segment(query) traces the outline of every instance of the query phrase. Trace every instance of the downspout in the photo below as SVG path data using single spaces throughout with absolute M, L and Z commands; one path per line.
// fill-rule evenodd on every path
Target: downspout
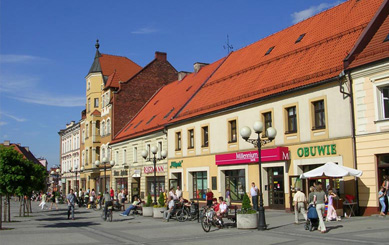
M 355 111 L 353 93 L 353 82 L 349 71 L 342 71 L 340 75 L 339 74 L 339 79 L 340 93 L 350 98 L 351 120 L 352 143 L 354 159 L 353 160 L 353 168 L 357 170 L 357 151 L 356 146 L 355 119 Z M 356 215 L 360 215 L 359 198 L 359 193 L 358 178 L 354 177 L 355 182 L 356 198 Z M 345 79 L 350 83 L 349 92 L 345 91 L 342 85 L 342 80 Z

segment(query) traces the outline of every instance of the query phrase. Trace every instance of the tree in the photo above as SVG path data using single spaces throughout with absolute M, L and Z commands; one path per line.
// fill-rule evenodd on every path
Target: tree
M 249 197 L 248 196 L 246 192 L 243 197 L 242 203 L 242 207 L 241 209 L 242 213 L 251 213 L 249 212 L 253 209 L 252 208 Z

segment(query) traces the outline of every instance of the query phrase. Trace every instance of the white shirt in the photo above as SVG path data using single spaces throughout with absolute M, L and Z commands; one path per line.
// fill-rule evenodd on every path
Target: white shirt
M 294 202 L 299 202 L 297 203 L 301 202 L 305 202 L 306 200 L 305 194 L 300 191 L 297 191 L 294 196 L 293 199 Z
M 170 196 L 171 196 L 173 200 L 177 200 L 177 197 L 172 190 L 171 192 L 170 190 L 169 195 Z
M 182 195 L 182 191 L 177 189 L 176 192 L 176 197 L 179 199 Z
M 250 192 L 251 196 L 257 196 L 258 194 L 257 195 L 258 189 L 255 185 L 255 187 L 251 187 Z
M 219 204 L 219 208 L 221 213 L 225 212 L 227 209 L 227 204 L 224 202 Z
M 168 207 L 170 209 L 174 207 L 174 202 L 172 199 L 170 202 L 169 200 Z

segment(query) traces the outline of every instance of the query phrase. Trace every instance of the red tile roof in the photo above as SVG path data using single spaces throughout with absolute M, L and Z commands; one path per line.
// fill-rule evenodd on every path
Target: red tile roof
M 99 58 L 100 65 L 104 76 L 109 76 L 113 74 L 113 73 L 120 74 L 120 78 L 124 80 L 121 81 L 126 81 L 129 79 L 139 71 L 143 68 L 129 59 L 125 57 L 105 54 L 101 54 Z M 118 87 L 119 86 L 118 81 L 120 80 L 113 80 L 110 85 L 110 86 L 114 87 Z
M 6 147 L 11 147 L 13 148 L 24 156 L 24 158 L 29 160 L 33 162 L 34 163 L 41 165 L 40 161 L 35 157 L 29 149 L 28 147 L 24 147 L 18 144 L 12 143 L 11 143 L 8 145 L 1 143 L 0 144 Z
M 101 116 L 101 112 L 97 110 L 95 110 L 89 115 L 100 116 Z
M 354 46 L 358 38 L 384 0 L 350 0 L 346 2 L 272 35 L 237 51 L 233 52 L 193 99 L 186 106 L 175 121 L 215 111 L 283 92 L 300 87 L 331 79 L 339 75 L 343 68 L 343 60 Z M 301 42 L 295 43 L 299 36 L 306 33 Z M 265 55 L 269 48 L 275 46 L 269 55 Z
M 169 121 L 194 95 L 199 89 L 213 74 L 224 61 L 226 59 L 225 58 L 204 67 L 198 72 L 187 75 L 183 80 L 173 82 L 164 86 L 158 91 L 153 96 L 130 122 L 116 135 L 111 143 L 112 144 L 153 132 L 163 129 L 164 127 Z
M 389 1 L 387 0 L 381 7 L 381 12 L 376 15 L 369 25 L 370 30 L 366 30 L 365 35 L 367 37 L 361 37 L 358 44 L 350 55 L 345 61 L 346 68 L 348 69 L 353 68 L 373 62 L 389 58 L 389 40 L 385 42 L 384 41 L 389 35 Z

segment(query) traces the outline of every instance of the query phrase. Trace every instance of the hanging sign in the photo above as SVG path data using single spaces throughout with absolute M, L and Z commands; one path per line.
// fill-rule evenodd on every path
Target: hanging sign
M 175 168 L 182 167 L 183 160 L 177 162 L 173 161 L 171 163 L 170 168 Z

